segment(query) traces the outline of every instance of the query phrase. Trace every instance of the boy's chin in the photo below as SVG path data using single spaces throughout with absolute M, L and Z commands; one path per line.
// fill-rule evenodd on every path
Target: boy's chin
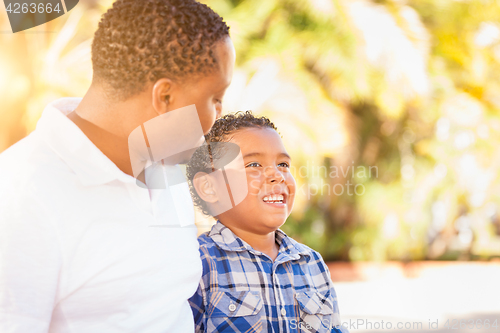
M 285 223 L 287 216 L 274 216 L 272 217 L 268 216 L 265 218 L 257 219 L 259 218 L 246 218 L 242 219 L 240 214 L 230 214 L 233 212 L 229 211 L 230 212 L 225 212 L 217 216 L 217 219 L 229 228 L 234 227 L 247 230 L 247 232 L 264 235 L 275 231 L 281 227 Z
M 270 232 L 275 231 L 280 228 L 284 224 L 286 220 L 280 219 L 276 219 L 274 220 L 266 221 L 262 223 L 261 222 L 262 229 L 266 229 L 267 232 Z

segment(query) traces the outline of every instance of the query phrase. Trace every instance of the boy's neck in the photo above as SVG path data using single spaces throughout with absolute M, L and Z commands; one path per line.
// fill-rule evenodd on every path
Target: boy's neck
M 279 246 L 276 241 L 276 231 L 273 231 L 267 234 L 256 234 L 240 228 L 233 226 L 229 226 L 221 222 L 228 228 L 237 236 L 243 240 L 247 243 L 254 249 L 265 254 L 270 257 L 273 261 L 277 258 L 279 251 Z

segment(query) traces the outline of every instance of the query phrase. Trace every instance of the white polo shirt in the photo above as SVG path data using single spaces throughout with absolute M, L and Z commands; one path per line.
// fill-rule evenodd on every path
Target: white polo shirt
M 0 333 L 34 333 L 43 332 L 60 333 L 125 333 L 194 332 L 193 316 L 187 300 L 196 291 L 201 275 L 201 262 L 199 257 L 193 208 L 186 182 L 169 189 L 149 191 L 138 186 L 134 178 L 124 173 L 101 152 L 66 115 L 75 109 L 81 99 L 65 98 L 54 102 L 45 109 L 35 131 L 0 155 Z M 168 225 L 169 214 L 177 214 L 182 225 Z M 159 165 L 167 173 L 176 171 Z

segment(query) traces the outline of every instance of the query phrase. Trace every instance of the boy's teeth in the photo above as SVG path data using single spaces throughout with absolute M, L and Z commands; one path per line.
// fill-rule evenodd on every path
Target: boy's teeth
M 264 201 L 267 202 L 283 202 L 284 198 L 284 196 L 280 194 L 281 195 L 270 195 L 263 198 Z

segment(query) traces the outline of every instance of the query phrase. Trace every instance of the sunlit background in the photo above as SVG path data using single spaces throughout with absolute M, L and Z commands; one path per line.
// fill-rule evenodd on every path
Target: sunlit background
M 359 281 L 338 283 L 341 311 L 348 317 L 370 316 L 411 318 L 420 316 L 425 325 L 431 313 L 438 316 L 500 313 L 500 296 L 492 292 L 500 278 L 497 265 L 484 263 L 500 259 L 500 150 L 496 148 L 500 140 L 500 3 L 492 0 L 384 0 L 374 1 L 334 0 L 205 0 L 229 25 L 237 53 L 237 69 L 224 102 L 224 113 L 249 109 L 269 117 L 278 127 L 293 161 L 298 190 L 293 213 L 283 228 L 289 235 L 321 252 L 327 261 L 354 262 L 348 266 L 331 265 L 332 273 L 337 281 Z M 91 81 L 90 44 L 100 16 L 113 1 L 82 1 L 67 15 L 27 31 L 12 35 L 5 11 L 0 6 L 0 152 L 32 132 L 46 103 L 60 97 L 83 96 Z M 415 269 L 405 263 L 422 260 L 482 261 L 476 265 L 456 265 L 457 272 L 434 265 L 435 270 Z M 409 289 L 423 291 L 402 296 Z M 368 261 L 379 263 L 375 266 L 361 264 Z M 403 305 L 421 302 L 409 308 Z M 367 303 L 367 296 L 375 299 Z

